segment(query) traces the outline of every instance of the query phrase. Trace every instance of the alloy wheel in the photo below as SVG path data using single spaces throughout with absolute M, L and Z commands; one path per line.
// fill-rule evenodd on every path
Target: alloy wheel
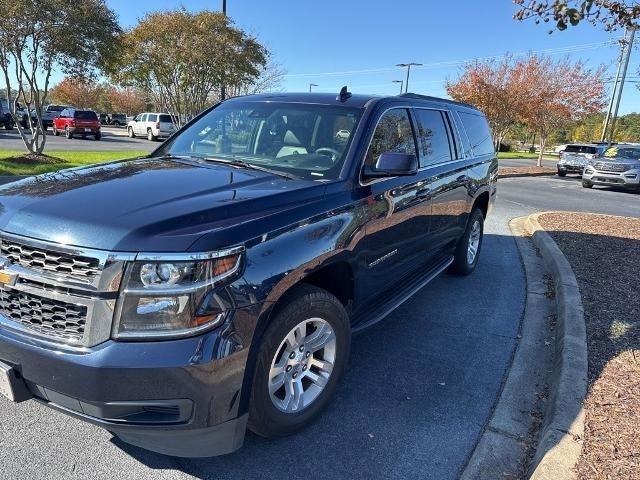
M 279 410 L 286 413 L 298 413 L 315 401 L 325 388 L 333 370 L 336 357 L 336 336 L 334 330 L 326 320 L 319 318 L 311 318 L 301 322 L 288 333 L 278 348 L 272 362 L 268 377 L 268 387 L 269 395 L 274 406 Z
M 480 244 L 481 234 L 481 228 L 480 221 L 476 219 L 473 224 L 470 233 L 468 242 L 467 257 L 467 261 L 469 265 L 473 264 L 476 258 Z

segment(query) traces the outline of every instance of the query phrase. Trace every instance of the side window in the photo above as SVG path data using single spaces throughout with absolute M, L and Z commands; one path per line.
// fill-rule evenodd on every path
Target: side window
M 452 147 L 449 139 L 450 133 L 445 122 L 444 113 L 438 110 L 418 109 L 414 109 L 418 123 L 418 142 L 420 146 L 420 167 L 436 164 L 453 160 Z
M 410 119 L 407 110 L 398 108 L 387 111 L 379 120 L 372 138 L 365 160 L 365 164 L 369 166 L 374 166 L 377 160 L 382 153 L 390 152 L 401 153 L 416 154 L 416 146 Z
M 147 120 L 147 121 L 152 122 L 156 122 L 157 120 L 157 114 L 149 114 Z
M 484 116 L 478 114 L 474 114 L 459 112 L 459 114 L 468 136 L 474 156 L 489 154 L 494 154 L 495 152 L 492 135 L 487 122 Z
M 147 120 L 147 114 L 145 113 L 144 115 L 143 113 L 139 121 L 142 122 L 148 121 Z

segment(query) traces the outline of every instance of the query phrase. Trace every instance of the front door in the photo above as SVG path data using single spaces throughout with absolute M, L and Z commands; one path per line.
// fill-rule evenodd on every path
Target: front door
M 418 175 L 370 180 L 364 179 L 362 188 L 367 198 L 367 210 L 366 237 L 363 244 L 365 252 L 363 270 L 359 284 L 361 299 L 372 299 L 376 294 L 391 288 L 425 263 L 424 237 L 427 233 L 431 207 L 429 199 L 430 195 L 428 173 L 419 171 Z M 385 112 L 379 119 L 365 159 L 365 164 L 374 165 L 380 155 L 386 152 L 408 153 L 417 154 L 413 123 L 408 108 L 394 108 Z

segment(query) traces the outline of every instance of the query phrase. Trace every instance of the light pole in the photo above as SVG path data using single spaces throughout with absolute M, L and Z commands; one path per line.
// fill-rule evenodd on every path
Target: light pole
M 402 80 L 392 80 L 392 83 L 399 83 L 400 85 L 400 94 L 402 94 L 404 81 Z
M 226 97 L 225 75 L 223 70 L 222 80 L 221 91 L 220 90 L 221 101 L 224 101 Z M 227 16 L 227 4 L 226 0 L 222 0 L 222 12 L 225 17 Z
M 407 70 L 405 85 L 405 93 L 409 92 L 408 91 L 408 90 L 410 71 L 411 66 L 419 66 L 423 65 L 420 63 L 411 62 L 407 63 L 401 63 L 396 65 L 396 66 L 405 68 L 406 66 Z
M 312 87 L 317 87 L 318 85 L 314 83 L 310 83 L 309 86 L 309 93 L 313 92 L 312 91 Z

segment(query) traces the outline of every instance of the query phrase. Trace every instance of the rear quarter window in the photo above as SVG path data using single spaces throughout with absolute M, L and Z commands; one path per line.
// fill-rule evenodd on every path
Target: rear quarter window
M 172 119 L 170 115 L 160 115 L 160 117 L 159 121 L 162 123 L 172 123 Z
M 483 115 L 459 112 L 459 116 L 463 124 L 469 140 L 474 157 L 475 156 L 490 154 L 495 154 L 492 134 L 486 119 Z

